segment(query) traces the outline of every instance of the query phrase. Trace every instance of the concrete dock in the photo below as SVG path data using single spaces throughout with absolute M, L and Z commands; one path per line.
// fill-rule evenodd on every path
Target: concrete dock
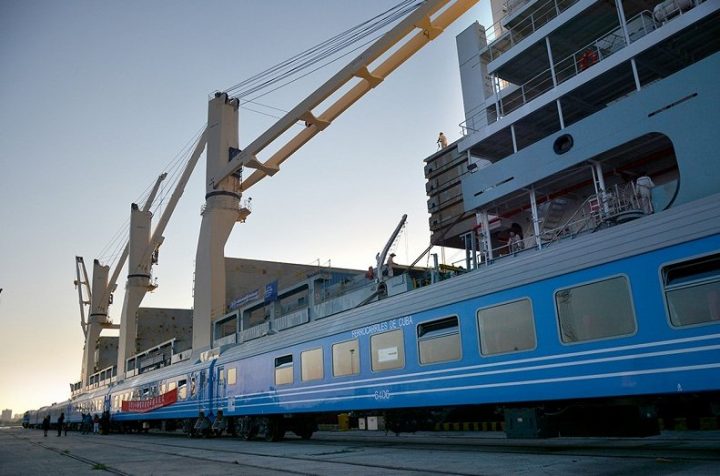
M 75 432 L 59 437 L 52 431 L 44 438 L 42 430 L 26 430 L 16 427 L 0 429 L 0 475 L 74 475 L 111 473 L 121 475 L 220 475 L 235 474 L 264 476 L 293 474 L 306 475 L 505 475 L 509 474 L 598 475 L 632 474 L 636 476 L 662 474 L 715 475 L 720 464 L 720 432 L 666 432 L 658 437 L 638 438 L 556 438 L 544 440 L 507 440 L 501 432 L 422 432 L 397 436 L 372 431 L 320 432 L 310 440 L 289 437 L 282 442 L 244 441 L 238 438 L 190 439 L 179 434 L 137 434 L 83 435 Z

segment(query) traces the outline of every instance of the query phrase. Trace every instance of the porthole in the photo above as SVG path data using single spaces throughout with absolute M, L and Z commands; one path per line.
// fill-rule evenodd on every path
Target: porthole
M 574 142 L 573 137 L 569 134 L 564 134 L 556 139 L 553 145 L 553 149 L 556 154 L 561 155 L 569 151 L 573 146 Z

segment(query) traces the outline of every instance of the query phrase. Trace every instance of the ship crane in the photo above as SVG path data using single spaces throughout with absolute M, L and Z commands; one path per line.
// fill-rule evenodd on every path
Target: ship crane
M 76 278 L 74 284 L 78 292 L 78 297 L 80 310 L 81 324 L 82 331 L 85 338 L 87 337 L 87 324 L 85 319 L 86 307 L 90 306 L 92 294 L 91 296 L 90 282 L 84 260 L 84 258 L 80 256 L 76 256 Z
M 99 260 L 94 260 L 92 279 L 90 286 L 87 271 L 82 257 L 76 257 L 76 265 L 77 279 L 75 283 L 78 289 L 81 312 L 81 321 L 85 337 L 82 366 L 81 382 L 83 387 L 88 384 L 89 377 L 96 369 L 95 351 L 100 334 L 103 329 L 119 329 L 120 325 L 112 324 L 108 316 L 108 309 L 112 301 L 112 294 L 116 288 L 117 278 L 128 256 L 130 243 L 127 243 L 117 262 L 112 276 L 108 279 L 110 266 L 100 264 Z M 166 178 L 166 174 L 161 174 L 157 179 L 143 206 L 143 210 L 149 210 L 156 196 L 162 181 Z M 84 318 L 85 306 L 89 306 L 87 324 Z M 83 298 L 83 286 L 87 299 Z
M 164 211 L 156 225 L 154 231 L 150 235 L 152 214 L 147 208 L 140 210 L 136 204 L 131 205 L 130 235 L 128 244 L 129 256 L 127 281 L 120 323 L 120 330 L 118 347 L 117 376 L 122 380 L 125 375 L 127 358 L 137 353 L 136 343 L 137 339 L 137 327 L 136 314 L 145 295 L 156 288 L 156 284 L 151 281 L 152 275 L 152 265 L 156 264 L 158 250 L 164 240 L 163 234 L 170 219 L 182 195 L 199 158 L 204 150 L 206 141 L 206 132 L 204 129 L 197 142 L 191 156 L 187 162 Z
M 224 248 L 235 222 L 244 220 L 250 211 L 240 207 L 241 194 L 266 176 L 271 176 L 278 172 L 281 164 L 313 137 L 326 128 L 341 114 L 364 95 L 383 81 L 386 77 L 472 7 L 478 0 L 427 0 L 263 133 L 241 151 L 238 139 L 238 114 L 239 100 L 219 91 L 209 103 L 207 139 L 206 196 L 196 256 L 192 353 L 198 353 L 211 346 L 211 322 L 226 310 Z M 307 126 L 283 145 L 264 162 L 257 156 L 299 121 Z M 350 88 L 323 111 L 318 113 L 314 110 L 345 86 Z M 251 175 L 240 182 L 237 175 L 243 167 L 255 169 Z

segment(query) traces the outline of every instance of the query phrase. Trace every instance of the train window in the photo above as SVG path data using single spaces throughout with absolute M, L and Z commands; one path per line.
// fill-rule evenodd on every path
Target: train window
M 458 319 L 457 316 L 454 316 L 420 324 L 417 327 L 417 332 L 420 362 L 424 364 L 444 362 L 448 361 L 459 360 L 461 356 L 461 348 Z
M 482 355 L 491 355 L 528 350 L 536 347 L 536 339 L 532 307 L 529 299 L 522 299 L 517 301 L 506 303 L 483 309 L 477 310 L 477 318 L 480 341 L 480 347 Z
M 396 330 L 371 336 L 372 368 L 373 371 L 396 369 L 404 367 L 405 363 L 403 336 L 403 330 Z
M 276 385 L 293 384 L 293 364 L 292 355 L 286 355 L 275 359 L 275 381 Z
M 220 384 L 226 383 L 225 382 L 225 369 L 223 368 L 219 368 L 218 371 L 218 380 Z
M 301 377 L 302 381 L 306 381 L 322 379 L 324 375 L 323 360 L 323 352 L 322 348 L 301 352 Z
M 348 341 L 332 345 L 333 375 L 336 377 L 359 374 L 360 370 L 359 350 L 358 339 Z
M 227 381 L 228 385 L 235 385 L 236 383 L 236 368 L 229 368 L 228 371 Z
M 168 384 L 168 391 L 171 391 L 177 387 L 177 383 L 173 381 Z
M 612 278 L 555 292 L 555 298 L 562 342 L 572 343 L 632 334 L 636 329 L 636 323 L 627 278 L 622 276 Z
M 187 379 L 183 379 L 178 382 L 178 399 L 182 400 L 186 399 L 187 395 Z
M 685 326 L 720 321 L 720 253 L 667 266 L 662 269 L 662 276 L 668 310 L 671 322 L 675 326 Z

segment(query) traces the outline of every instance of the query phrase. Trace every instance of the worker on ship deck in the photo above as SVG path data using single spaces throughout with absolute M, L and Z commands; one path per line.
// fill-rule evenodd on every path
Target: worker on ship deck
M 655 186 L 652 180 L 647 174 L 643 172 L 640 177 L 637 178 L 635 184 L 635 188 L 638 200 L 641 208 L 645 214 L 652 214 L 654 210 L 652 202 L 652 190 Z
M 393 253 L 391 253 L 388 258 L 386 263 L 384 272 L 383 274 L 389 277 L 393 277 L 394 276 L 394 272 L 393 268 L 395 265 L 394 259 L 393 259 L 396 255 Z
M 447 147 L 448 143 L 447 139 L 443 132 L 440 132 L 437 141 L 438 146 L 438 150 L 443 149 Z

